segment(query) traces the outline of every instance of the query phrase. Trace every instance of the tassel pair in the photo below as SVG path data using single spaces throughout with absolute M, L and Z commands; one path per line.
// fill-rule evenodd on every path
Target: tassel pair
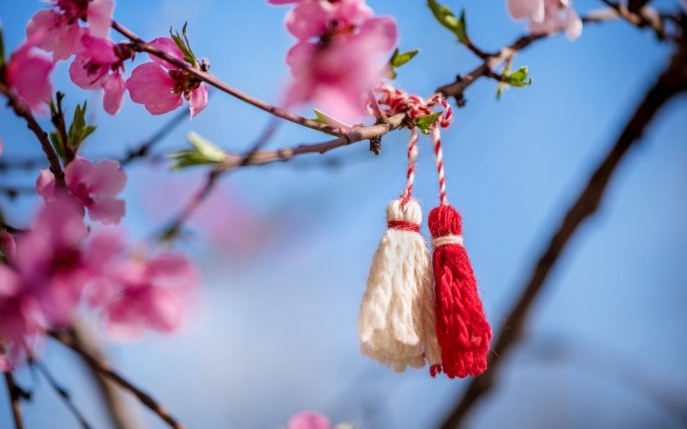
M 419 231 L 422 216 L 420 205 L 413 199 L 406 200 L 399 199 L 391 202 L 387 208 L 387 229 L 374 256 L 361 306 L 359 321 L 359 336 L 362 353 L 399 372 L 405 370 L 408 366 L 416 368 L 425 367 L 425 358 L 433 365 L 440 364 L 440 355 L 436 338 L 430 258 L 426 243 Z
M 419 204 L 410 197 L 414 176 L 417 134 L 412 128 L 409 149 L 408 183 L 400 199 L 391 202 L 387 209 L 387 229 L 374 256 L 361 306 L 359 320 L 359 337 L 362 353 L 399 372 L 409 367 L 420 368 L 429 363 L 431 377 L 443 372 L 450 378 L 479 375 L 486 370 L 491 329 L 486 319 L 478 293 L 474 273 L 463 244 L 461 218 L 459 212 L 447 203 L 439 127 L 435 124 L 431 130 L 438 171 L 441 204 L 429 213 L 429 227 L 432 237 L 433 253 L 431 261 L 425 240 L 419 232 L 422 216 Z

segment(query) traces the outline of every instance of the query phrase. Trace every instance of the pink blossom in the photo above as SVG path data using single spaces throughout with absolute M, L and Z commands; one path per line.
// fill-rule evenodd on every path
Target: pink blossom
M 35 112 L 40 113 L 44 113 L 46 109 L 45 105 L 50 102 L 53 89 L 50 80 L 50 74 L 54 67 L 54 63 L 48 58 L 38 49 L 28 43 L 25 43 L 11 55 L 6 70 L 6 78 L 9 85 L 20 98 Z
M 364 22 L 373 16 L 373 10 L 365 4 L 364 0 L 342 0 L 334 2 L 319 0 L 317 1 L 303 1 L 287 14 L 286 21 L 287 30 L 300 40 L 307 40 L 313 38 L 319 38 L 326 34 L 331 37 L 338 33 L 352 32 L 364 24 Z
M 332 429 L 328 418 L 320 413 L 309 411 L 303 411 L 294 415 L 289 421 L 286 429 Z
M 126 83 L 126 87 L 129 91 L 132 101 L 144 105 L 147 111 L 154 115 L 164 114 L 181 106 L 185 98 L 189 103 L 192 118 L 206 107 L 208 96 L 207 89 L 204 83 L 188 73 L 157 57 L 150 55 L 153 62 L 141 64 L 134 69 Z M 176 58 L 183 61 L 183 54 L 171 38 L 164 37 L 153 40 L 150 44 Z
M 571 6 L 572 0 L 507 0 L 507 7 L 510 14 L 514 19 L 525 19 L 529 21 L 528 28 L 532 34 L 543 34 L 554 33 L 560 31 L 564 31 L 568 40 L 573 40 L 580 36 L 582 31 L 582 21 Z
M 8 232 L 4 230 L 0 230 L 0 251 L 4 256 L 6 260 L 13 260 L 15 256 L 16 252 L 16 243 L 12 235 Z
M 64 324 L 70 319 L 74 308 L 79 301 L 83 289 L 91 274 L 91 270 L 85 263 L 85 258 L 81 252 L 81 244 L 88 234 L 88 230 L 83 221 L 81 210 L 72 200 L 59 197 L 55 202 L 42 208 L 38 215 L 37 221 L 33 229 L 17 238 L 15 255 L 12 262 L 19 284 L 16 288 L 32 296 L 40 310 L 42 322 L 58 326 Z
M 84 208 L 88 208 L 89 219 L 106 224 L 118 224 L 125 213 L 125 204 L 123 200 L 115 198 L 118 193 L 122 191 L 126 182 L 126 175 L 117 161 L 107 160 L 102 160 L 94 164 L 84 158 L 77 156 L 65 168 L 65 180 L 70 192 L 74 197 Z M 42 169 L 36 183 L 36 192 L 43 197 L 46 202 L 51 202 L 55 200 L 55 179 L 53 174 L 46 169 Z
M 38 309 L 35 302 L 29 294 L 20 289 L 22 285 L 21 278 L 13 269 L 6 265 L 0 263 L 0 371 L 11 371 L 24 360 L 41 330 L 38 320 Z
M 287 59 L 294 79 L 287 91 L 286 97 L 287 105 L 299 104 L 310 101 L 322 106 L 328 113 L 338 117 L 349 118 L 362 114 L 364 110 L 363 98 L 366 91 L 385 75 L 384 63 L 386 55 L 393 47 L 397 41 L 396 24 L 391 18 L 373 18 L 364 22 L 357 33 L 334 38 L 324 47 L 319 43 L 304 41 L 298 43 L 288 52 Z
M 73 82 L 83 89 L 104 89 L 104 96 L 103 101 L 105 110 L 110 114 L 115 115 L 121 107 L 126 87 L 124 80 L 119 72 L 124 70 L 123 62 L 133 55 L 126 44 L 116 45 L 108 39 L 94 37 L 87 30 L 81 38 L 81 44 L 74 60 L 69 67 L 69 75 Z
M 186 294 L 197 285 L 197 272 L 191 262 L 181 255 L 173 253 L 162 253 L 150 259 L 130 258 L 117 265 L 112 265 L 109 280 L 113 284 L 108 288 L 113 292 L 104 304 L 104 310 L 107 332 L 115 339 L 130 339 L 139 336 L 147 328 L 165 333 L 172 332 L 184 322 Z
M 27 39 L 41 48 L 49 52 L 53 52 L 53 57 L 55 61 L 67 58 L 76 52 L 84 29 L 79 26 L 79 19 L 88 21 L 90 33 L 95 37 L 104 38 L 108 36 L 114 4 L 113 0 L 51 0 L 52 5 L 51 9 L 44 9 L 34 14 L 27 24 L 26 31 Z

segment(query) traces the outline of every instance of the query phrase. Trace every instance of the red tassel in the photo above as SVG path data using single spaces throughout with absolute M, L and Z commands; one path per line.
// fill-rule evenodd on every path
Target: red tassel
M 437 338 L 441 352 L 442 364 L 433 366 L 430 371 L 433 376 L 442 371 L 450 378 L 472 376 L 477 376 L 487 369 L 487 354 L 491 337 L 491 327 L 486 319 L 481 301 L 478 294 L 475 277 L 466 251 L 462 244 L 462 222 L 459 212 L 448 204 L 443 204 L 429 212 L 429 226 L 433 239 L 433 265 L 435 280 Z

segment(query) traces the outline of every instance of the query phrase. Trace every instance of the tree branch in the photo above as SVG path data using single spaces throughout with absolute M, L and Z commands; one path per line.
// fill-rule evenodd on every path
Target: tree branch
M 609 181 L 623 157 L 638 140 L 661 107 L 670 99 L 681 92 L 687 91 L 687 45 L 681 45 L 673 56 L 669 65 L 639 104 L 611 149 L 590 177 L 585 187 L 567 212 L 560 225 L 536 264 L 528 281 L 523 287 L 521 295 L 507 317 L 499 335 L 492 349 L 494 357 L 487 371 L 479 377 L 474 378 L 440 427 L 444 429 L 454 429 L 459 427 L 475 403 L 489 391 L 494 384 L 499 370 L 503 363 L 507 354 L 517 342 L 522 334 L 531 305 L 543 287 L 548 276 L 568 242 L 582 222 L 598 209 Z
M 228 85 L 224 82 L 213 75 L 209 73 L 193 67 L 189 64 L 170 55 L 145 42 L 130 30 L 113 20 L 112 23 L 112 28 L 133 42 L 134 49 L 148 53 L 162 59 L 179 68 L 191 74 L 197 78 L 226 93 L 273 115 L 295 123 L 330 135 L 339 136 L 343 134 L 341 129 L 325 125 L 317 121 L 305 118 L 294 114 L 284 109 L 277 107 L 253 97 Z
M 8 393 L 10 399 L 13 418 L 15 429 L 24 429 L 24 427 L 20 403 L 21 391 L 16 384 L 13 376 L 11 372 L 5 372 L 4 375 Z
M 122 391 L 104 375 L 100 373 L 99 368 L 80 355 L 79 357 L 83 360 L 99 391 L 108 411 L 110 419 L 116 429 L 132 429 L 138 426 L 133 420 L 131 411 L 122 399 Z M 75 323 L 70 327 L 70 332 L 77 346 L 99 361 L 103 361 L 105 356 L 94 335 L 89 332 L 83 324 Z
M 92 367 L 96 369 L 102 375 L 131 393 L 144 405 L 156 414 L 169 426 L 174 429 L 188 429 L 184 425 L 179 422 L 158 402 L 149 395 L 141 390 L 115 371 L 108 363 L 101 359 L 96 358 L 81 348 L 75 338 L 68 333 L 56 331 L 50 331 L 48 335 L 70 348 L 78 354 Z
M 26 120 L 28 128 L 36 135 L 47 158 L 51 169 L 56 179 L 56 183 L 61 186 L 64 186 L 64 174 L 57 155 L 50 142 L 47 134 L 40 126 L 34 117 L 27 105 L 19 99 L 15 95 L 8 86 L 0 82 L 0 92 L 7 97 L 9 106 L 13 109 L 16 115 Z
M 463 106 L 465 102 L 464 97 L 464 91 L 478 79 L 482 77 L 494 77 L 493 69 L 504 63 L 509 61 L 519 52 L 523 50 L 536 41 L 543 39 L 558 33 L 545 33 L 543 34 L 528 34 L 522 36 L 509 45 L 502 48 L 499 52 L 491 54 L 487 54 L 482 51 L 475 54 L 484 61 L 470 72 L 464 75 L 459 75 L 454 82 L 440 86 L 436 91 L 447 97 L 454 97 L 458 106 Z M 593 12 L 586 16 L 581 18 L 584 24 L 597 23 L 616 19 L 620 17 L 614 10 L 597 12 Z M 474 49 L 468 46 L 469 49 L 474 52 Z
M 286 161 L 296 156 L 311 153 L 316 153 L 323 154 L 331 150 L 354 143 L 365 140 L 371 140 L 378 139 L 392 130 L 403 127 L 405 124 L 406 114 L 398 114 L 388 118 L 388 123 L 379 124 L 361 127 L 354 127 L 347 131 L 345 135 L 336 139 L 320 143 L 312 144 L 303 144 L 293 147 L 287 147 L 274 150 L 264 151 L 258 151 L 252 154 L 248 160 L 244 160 L 243 156 L 235 153 L 229 153 L 221 163 L 222 169 L 225 170 L 232 169 L 240 166 L 255 165 L 262 165 L 279 161 Z

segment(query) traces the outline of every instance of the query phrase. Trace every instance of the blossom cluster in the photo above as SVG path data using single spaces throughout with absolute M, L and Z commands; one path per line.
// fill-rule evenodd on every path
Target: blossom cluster
M 295 3 L 295 7 L 286 16 L 286 29 L 297 39 L 297 43 L 289 50 L 286 60 L 294 79 L 286 91 L 286 105 L 291 106 L 307 102 L 317 103 L 333 114 L 342 117 L 354 117 L 364 113 L 364 95 L 386 74 L 385 57 L 397 43 L 397 29 L 395 21 L 389 17 L 375 17 L 372 9 L 361 0 L 268 0 L 272 5 Z
M 171 252 L 164 252 L 148 257 L 143 253 L 129 250 L 118 233 L 98 231 L 92 233 L 84 218 L 84 188 L 90 184 L 94 196 L 99 191 L 107 192 L 120 185 L 114 181 L 98 181 L 99 177 L 87 174 L 72 181 L 82 193 L 77 195 L 68 190 L 59 189 L 43 194 L 49 202 L 39 211 L 32 229 L 12 234 L 0 229 L 0 371 L 9 371 L 31 354 L 48 330 L 67 327 L 82 307 L 94 310 L 101 318 L 108 333 L 114 338 L 125 339 L 140 335 L 147 327 L 162 332 L 173 331 L 183 321 L 185 296 L 197 283 L 196 269 L 184 256 Z M 104 221 L 118 216 L 117 209 L 109 213 L 106 205 Z M 78 159 L 77 170 L 87 170 L 88 161 Z M 94 218 L 91 204 L 89 214 Z M 45 192 L 50 186 L 41 188 Z
M 128 79 L 124 79 L 125 63 L 134 59 L 135 43 L 115 43 L 108 36 L 115 4 L 113 0 L 51 0 L 51 6 L 34 14 L 26 25 L 26 41 L 11 55 L 6 68 L 5 79 L 9 87 L 35 112 L 45 113 L 45 103 L 49 103 L 53 92 L 50 77 L 56 62 L 74 57 L 69 67 L 69 77 L 80 88 L 90 90 L 103 89 L 103 106 L 106 112 L 113 115 L 117 114 L 121 108 L 127 89 L 134 103 L 142 104 L 150 114 L 163 114 L 180 107 L 184 99 L 189 101 L 191 116 L 197 115 L 207 104 L 207 88 L 199 79 L 171 64 L 151 55 L 152 62 L 141 64 L 134 69 Z M 187 61 L 174 40 L 168 37 L 154 39 L 149 45 L 181 61 Z M 201 65 L 194 61 L 189 67 L 201 69 Z M 80 21 L 84 21 L 89 25 L 81 26 Z
M 572 0 L 507 0 L 507 7 L 509 12 L 514 19 L 525 19 L 529 21 L 528 26 L 529 31 L 533 34 L 544 34 L 564 31 L 568 39 L 573 40 L 581 35 L 583 25 L 581 19 L 571 5 Z

